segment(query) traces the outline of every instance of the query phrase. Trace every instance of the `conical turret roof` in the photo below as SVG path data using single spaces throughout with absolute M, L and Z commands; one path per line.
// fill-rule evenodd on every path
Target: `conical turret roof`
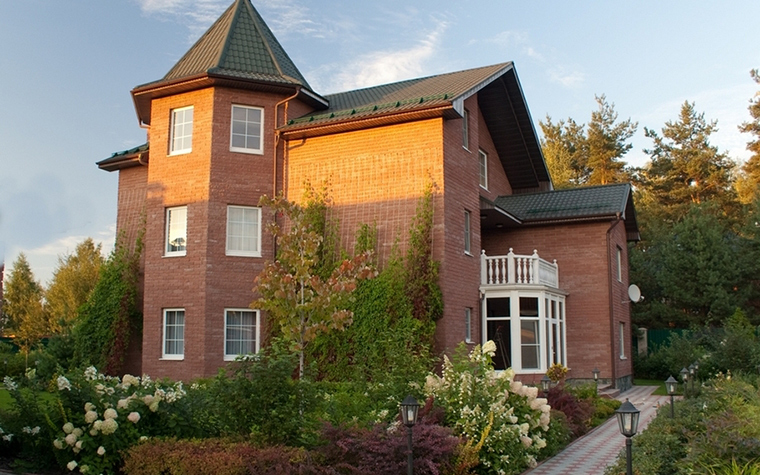
M 139 120 L 146 125 L 150 123 L 151 99 L 217 84 L 235 87 L 253 88 L 285 93 L 290 89 L 297 88 L 301 99 L 306 101 L 317 109 L 325 109 L 329 102 L 312 91 L 308 83 L 249 0 L 236 0 L 170 70 L 162 79 L 136 87 L 132 92 Z
M 309 85 L 249 0 L 237 0 L 224 13 L 166 75 L 162 81 L 172 81 L 205 73 L 300 85 L 310 89 Z

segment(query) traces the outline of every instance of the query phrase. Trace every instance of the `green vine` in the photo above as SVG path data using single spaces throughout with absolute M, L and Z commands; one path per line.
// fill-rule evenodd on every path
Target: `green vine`
M 74 347 L 74 361 L 81 365 L 93 365 L 104 373 L 114 375 L 120 372 L 128 349 L 130 337 L 133 331 L 140 331 L 141 313 L 138 304 L 138 289 L 139 261 L 143 245 L 144 228 L 140 233 L 132 249 L 124 243 L 123 237 L 119 238 L 114 249 L 100 270 L 100 277 L 90 297 L 80 310 L 78 319 L 73 331 Z
M 438 284 L 439 264 L 432 256 L 433 234 L 433 201 L 435 184 L 431 183 L 426 188 L 418 204 L 416 214 L 410 231 L 406 262 L 406 284 L 407 294 L 412 303 L 414 317 L 422 321 L 436 321 L 443 316 L 443 302 L 441 290 Z

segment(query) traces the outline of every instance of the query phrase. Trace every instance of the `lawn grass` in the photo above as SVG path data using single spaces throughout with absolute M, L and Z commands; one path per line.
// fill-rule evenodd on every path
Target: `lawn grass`
M 4 389 L 0 389 L 0 410 L 6 411 L 12 409 L 12 398 L 10 394 L 7 390 L 3 388 Z
M 634 379 L 633 385 L 638 386 L 657 386 L 657 389 L 651 394 L 661 396 L 667 396 L 668 394 L 666 390 L 664 381 L 653 380 L 639 379 Z M 683 395 L 682 386 L 683 385 L 679 384 L 676 391 L 675 395 Z

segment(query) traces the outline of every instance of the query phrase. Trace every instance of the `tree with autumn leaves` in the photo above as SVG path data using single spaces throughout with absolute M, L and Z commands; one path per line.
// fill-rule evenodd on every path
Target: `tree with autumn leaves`
M 263 196 L 258 205 L 272 210 L 279 219 L 272 219 L 268 228 L 277 241 L 277 255 L 275 260 L 268 263 L 256 279 L 255 291 L 260 295 L 250 306 L 267 311 L 273 328 L 284 338 L 299 355 L 299 377 L 304 377 L 304 351 L 309 342 L 321 333 L 333 330 L 342 330 L 352 323 L 352 312 L 348 309 L 358 281 L 374 277 L 378 273 L 371 263 L 371 254 L 367 251 L 337 263 L 326 270 L 319 256 L 324 254 L 324 234 L 315 224 L 314 215 L 308 207 L 291 202 L 280 196 L 273 198 Z M 315 207 L 321 201 L 315 200 Z

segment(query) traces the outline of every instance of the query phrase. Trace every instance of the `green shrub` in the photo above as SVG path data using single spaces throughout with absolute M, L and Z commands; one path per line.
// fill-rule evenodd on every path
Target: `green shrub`
M 562 412 L 557 410 L 552 409 L 550 413 L 551 419 L 549 429 L 545 434 L 546 445 L 545 449 L 540 452 L 539 460 L 553 456 L 563 450 L 572 439 L 572 434 L 567 420 L 567 416 Z
M 314 408 L 316 404 L 314 386 L 303 380 L 292 379 L 299 363 L 296 355 L 286 351 L 282 345 L 275 344 L 256 355 L 240 359 L 230 366 L 230 372 L 223 371 L 208 384 L 210 410 L 213 414 L 220 434 L 250 437 L 259 443 L 271 445 L 282 444 L 296 446 L 310 443 L 318 428 L 314 415 Z

